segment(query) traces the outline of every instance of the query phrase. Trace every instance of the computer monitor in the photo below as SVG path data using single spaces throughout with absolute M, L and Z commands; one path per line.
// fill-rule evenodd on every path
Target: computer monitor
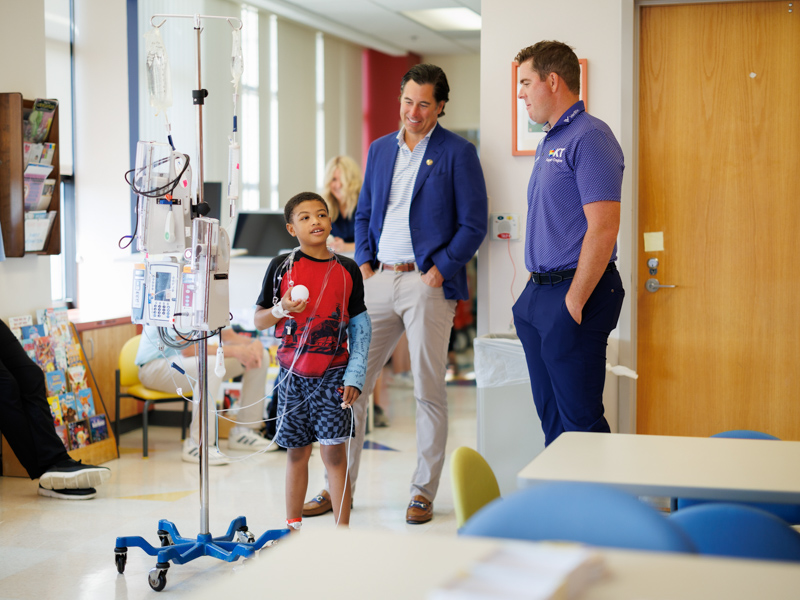
M 210 210 L 206 217 L 216 219 L 219 221 L 221 218 L 222 192 L 222 182 L 210 182 L 206 181 L 203 185 L 203 201 L 209 205 Z
M 298 241 L 288 233 L 283 213 L 259 212 L 239 212 L 233 239 L 233 249 L 246 249 L 248 256 L 275 257 L 298 246 Z

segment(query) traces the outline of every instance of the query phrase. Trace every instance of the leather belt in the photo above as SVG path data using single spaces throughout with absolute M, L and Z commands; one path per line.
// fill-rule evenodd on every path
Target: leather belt
M 539 273 L 531 273 L 530 278 L 533 282 L 540 285 L 547 284 L 551 285 L 559 283 L 565 280 L 573 278 L 576 271 L 576 269 L 568 269 L 568 270 Z M 617 269 L 615 263 L 613 262 L 608 264 L 608 265 L 604 272 L 616 271 Z
M 393 264 L 379 263 L 378 268 L 381 272 L 387 270 L 396 272 L 406 272 L 418 270 L 414 262 L 409 263 L 403 263 Z

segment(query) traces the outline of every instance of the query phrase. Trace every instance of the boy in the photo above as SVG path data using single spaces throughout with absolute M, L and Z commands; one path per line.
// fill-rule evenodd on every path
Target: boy
M 364 383 L 371 328 L 364 301 L 363 281 L 359 268 L 352 259 L 335 255 L 327 246 L 331 225 L 326 204 L 321 196 L 305 191 L 293 197 L 284 208 L 287 231 L 299 240 L 299 248 L 272 260 L 265 276 L 255 315 L 255 325 L 260 330 L 276 325 L 276 337 L 283 338 L 277 356 L 281 368 L 278 378 L 278 421 L 275 442 L 288 449 L 286 484 L 287 525 L 298 530 L 302 523 L 302 508 L 308 482 L 308 464 L 314 439 L 319 440 L 322 458 L 329 476 L 335 518 L 339 525 L 349 525 L 351 495 L 347 469 L 347 443 L 354 432 L 351 406 L 359 396 Z M 307 297 L 293 296 L 293 287 L 307 287 Z

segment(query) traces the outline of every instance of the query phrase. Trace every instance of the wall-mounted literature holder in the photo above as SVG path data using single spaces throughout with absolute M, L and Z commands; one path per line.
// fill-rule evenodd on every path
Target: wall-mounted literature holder
M 6 257 L 21 257 L 26 254 L 25 223 L 26 218 L 25 201 L 25 187 L 24 114 L 34 106 L 34 100 L 23 99 L 21 93 L 0 93 L 0 225 L 2 225 L 2 239 Z M 43 142 L 54 145 L 52 154 L 48 158 L 53 169 L 46 178 L 54 180 L 49 203 L 43 210 L 53 213 L 43 247 L 34 253 L 49 255 L 61 252 L 60 225 L 60 187 L 58 107 L 56 107 L 50 125 L 49 132 Z

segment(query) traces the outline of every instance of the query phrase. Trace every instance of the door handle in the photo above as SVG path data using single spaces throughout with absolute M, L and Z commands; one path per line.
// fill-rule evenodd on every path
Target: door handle
M 661 288 L 674 288 L 678 286 L 674 285 L 670 285 L 660 284 L 656 278 L 651 278 L 646 281 L 645 285 L 645 289 L 649 292 L 653 293 L 657 292 Z

